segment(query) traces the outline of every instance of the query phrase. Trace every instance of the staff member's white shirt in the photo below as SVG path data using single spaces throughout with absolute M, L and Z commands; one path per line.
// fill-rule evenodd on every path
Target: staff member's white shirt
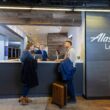
M 76 55 L 74 48 L 70 47 L 72 48 L 69 48 L 65 55 L 65 58 L 69 58 L 73 63 L 73 67 L 77 66 L 76 65 L 76 58 L 77 60 Z

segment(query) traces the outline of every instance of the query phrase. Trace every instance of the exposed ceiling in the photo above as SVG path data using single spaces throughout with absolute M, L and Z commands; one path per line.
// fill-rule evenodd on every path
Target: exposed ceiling
M 24 10 L 26 11 L 20 10 L 16 11 L 12 10 L 14 11 L 10 10 L 0 10 L 0 23 L 3 24 L 12 24 L 16 25 L 16 24 L 20 25 L 23 24 L 27 25 L 25 24 L 32 25 L 48 25 L 55 26 L 53 25 L 60 26 L 80 26 L 81 24 L 81 13 L 79 12 L 75 13 L 77 12 L 60 12 L 44 11 L 30 11 Z
M 22 6 L 20 5 L 25 6 L 23 5 L 28 6 L 26 5 L 31 6 L 52 6 L 50 7 L 54 6 L 67 7 L 110 7 L 110 1 L 108 0 L 1 0 L 0 3 L 2 5 L 18 5 Z

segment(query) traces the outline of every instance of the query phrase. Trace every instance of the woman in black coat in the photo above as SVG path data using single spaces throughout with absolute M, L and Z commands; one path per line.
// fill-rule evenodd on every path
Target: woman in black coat
M 37 68 L 37 60 L 35 60 L 33 54 L 32 56 L 32 51 L 34 51 L 34 45 L 31 43 L 29 43 L 26 48 L 25 51 L 24 50 L 20 59 L 22 63 L 22 69 L 21 76 L 21 80 L 23 84 L 22 95 L 19 99 L 19 101 L 22 105 L 26 105 L 30 102 L 32 101 L 27 97 L 29 92 L 30 88 L 32 88 L 38 85 L 37 70 L 36 72 Z

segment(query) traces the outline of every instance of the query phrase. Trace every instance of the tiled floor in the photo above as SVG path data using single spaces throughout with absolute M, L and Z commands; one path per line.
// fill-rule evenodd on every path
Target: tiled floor
M 68 104 L 64 107 L 61 109 L 56 105 L 55 104 L 51 104 L 51 102 L 49 98 L 43 97 L 41 98 L 32 98 L 33 102 L 31 104 L 24 106 L 23 106 L 19 104 L 17 99 L 0 99 L 0 110 L 110 110 L 110 100 L 85 100 L 84 98 L 80 97 L 77 98 L 77 103 L 75 104 Z

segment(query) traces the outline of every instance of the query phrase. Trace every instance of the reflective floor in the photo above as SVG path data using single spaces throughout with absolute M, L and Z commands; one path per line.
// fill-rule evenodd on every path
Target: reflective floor
M 110 100 L 85 100 L 85 99 L 81 97 L 77 97 L 77 103 L 75 104 L 69 104 L 69 103 L 64 107 L 62 109 L 58 108 L 60 107 L 54 104 L 51 104 L 51 100 L 50 98 L 42 97 L 40 98 L 32 98 L 33 102 L 28 105 L 24 106 L 23 106 L 18 103 L 18 99 L 0 99 L 0 110 L 110 110 Z

